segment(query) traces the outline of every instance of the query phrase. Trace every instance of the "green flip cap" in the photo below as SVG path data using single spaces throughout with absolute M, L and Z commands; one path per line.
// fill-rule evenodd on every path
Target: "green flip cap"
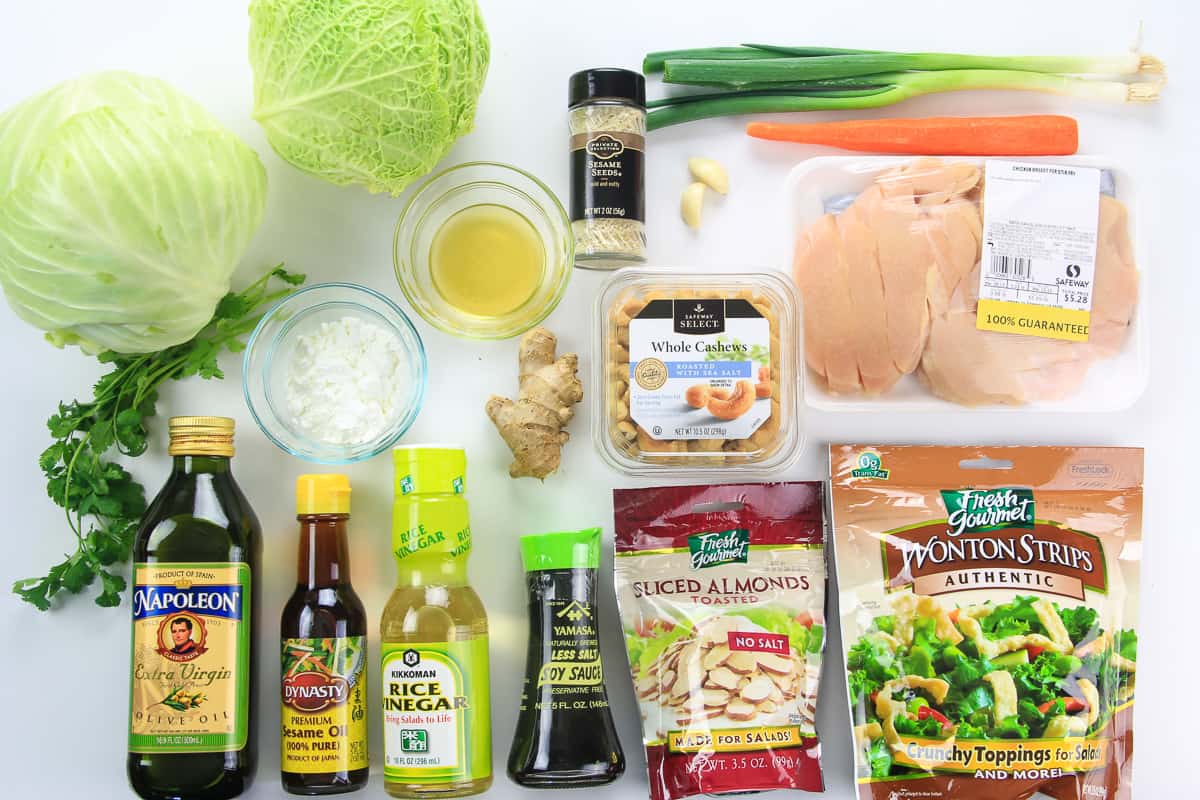
M 574 531 L 549 532 L 522 536 L 520 542 L 523 566 L 526 572 L 572 569 L 596 569 L 599 565 L 599 549 L 601 529 L 597 527 Z

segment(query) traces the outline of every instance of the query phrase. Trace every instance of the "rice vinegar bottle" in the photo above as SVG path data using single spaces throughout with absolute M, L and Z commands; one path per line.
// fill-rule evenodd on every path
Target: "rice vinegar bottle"
M 472 542 L 465 496 L 465 452 L 459 447 L 419 446 L 394 449 L 395 475 L 392 548 L 398 571 L 398 583 L 382 615 L 381 631 L 385 790 L 394 798 L 465 797 L 485 791 L 492 784 L 487 619 L 482 602 L 467 580 L 467 560 Z

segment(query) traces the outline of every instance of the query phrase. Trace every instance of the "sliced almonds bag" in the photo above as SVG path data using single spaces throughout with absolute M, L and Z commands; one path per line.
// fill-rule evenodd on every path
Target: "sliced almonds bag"
M 1020 800 L 1040 791 L 1059 800 L 1130 798 L 1132 769 L 1132 717 L 1137 661 L 1136 621 L 1141 551 L 1143 451 L 1135 448 L 834 446 L 830 448 L 832 524 L 860 798 L 875 800 L 916 797 L 951 800 Z
M 616 592 L 646 746 L 651 800 L 674 800 L 694 795 L 776 789 L 823 790 L 815 718 L 824 636 L 825 567 L 822 485 L 811 482 L 614 490 Z

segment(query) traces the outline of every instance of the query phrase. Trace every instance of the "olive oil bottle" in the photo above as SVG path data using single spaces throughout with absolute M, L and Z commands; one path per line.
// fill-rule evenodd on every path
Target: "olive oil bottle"
M 381 620 L 385 788 L 394 798 L 457 797 L 481 793 L 492 784 L 487 619 L 481 600 L 467 582 L 466 564 L 472 541 L 465 498 L 465 455 L 462 449 L 443 447 L 398 447 L 394 452 L 396 495 L 393 510 L 392 551 L 398 567 L 398 584 L 385 608 Z
M 147 800 L 221 800 L 239 795 L 249 786 L 255 769 L 255 656 L 253 638 L 259 607 L 260 526 L 253 511 L 234 480 L 229 464 L 233 455 L 233 420 L 220 417 L 173 417 L 169 423 L 172 470 L 167 482 L 148 508 L 135 539 L 133 561 L 131 694 L 127 770 L 133 790 Z

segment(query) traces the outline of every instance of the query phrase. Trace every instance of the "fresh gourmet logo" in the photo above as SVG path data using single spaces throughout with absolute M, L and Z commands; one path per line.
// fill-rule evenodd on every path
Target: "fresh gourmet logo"
M 689 536 L 688 543 L 691 556 L 691 569 L 696 570 L 731 563 L 746 563 L 748 559 L 749 545 L 749 531 L 745 529 L 734 529 L 721 532 L 703 533 Z
M 947 511 L 949 534 L 955 537 L 964 533 L 992 531 L 1007 528 L 1033 528 L 1035 520 L 1033 492 L 1029 489 L 1017 488 L 1003 488 L 991 490 L 942 490 L 941 494 Z
M 349 685 L 345 679 L 339 676 L 330 676 L 318 671 L 290 674 L 282 681 L 282 702 L 298 711 L 309 713 L 318 712 L 330 707 L 344 703 L 349 695 Z
M 942 491 L 948 519 L 890 531 L 884 538 L 882 549 L 889 592 L 911 587 L 916 594 L 934 595 L 965 590 L 1006 588 L 1039 591 L 1083 600 L 1085 589 L 1103 592 L 1107 589 L 1104 554 L 1099 540 L 1090 534 L 1035 520 L 1033 493 L 1026 489 Z

